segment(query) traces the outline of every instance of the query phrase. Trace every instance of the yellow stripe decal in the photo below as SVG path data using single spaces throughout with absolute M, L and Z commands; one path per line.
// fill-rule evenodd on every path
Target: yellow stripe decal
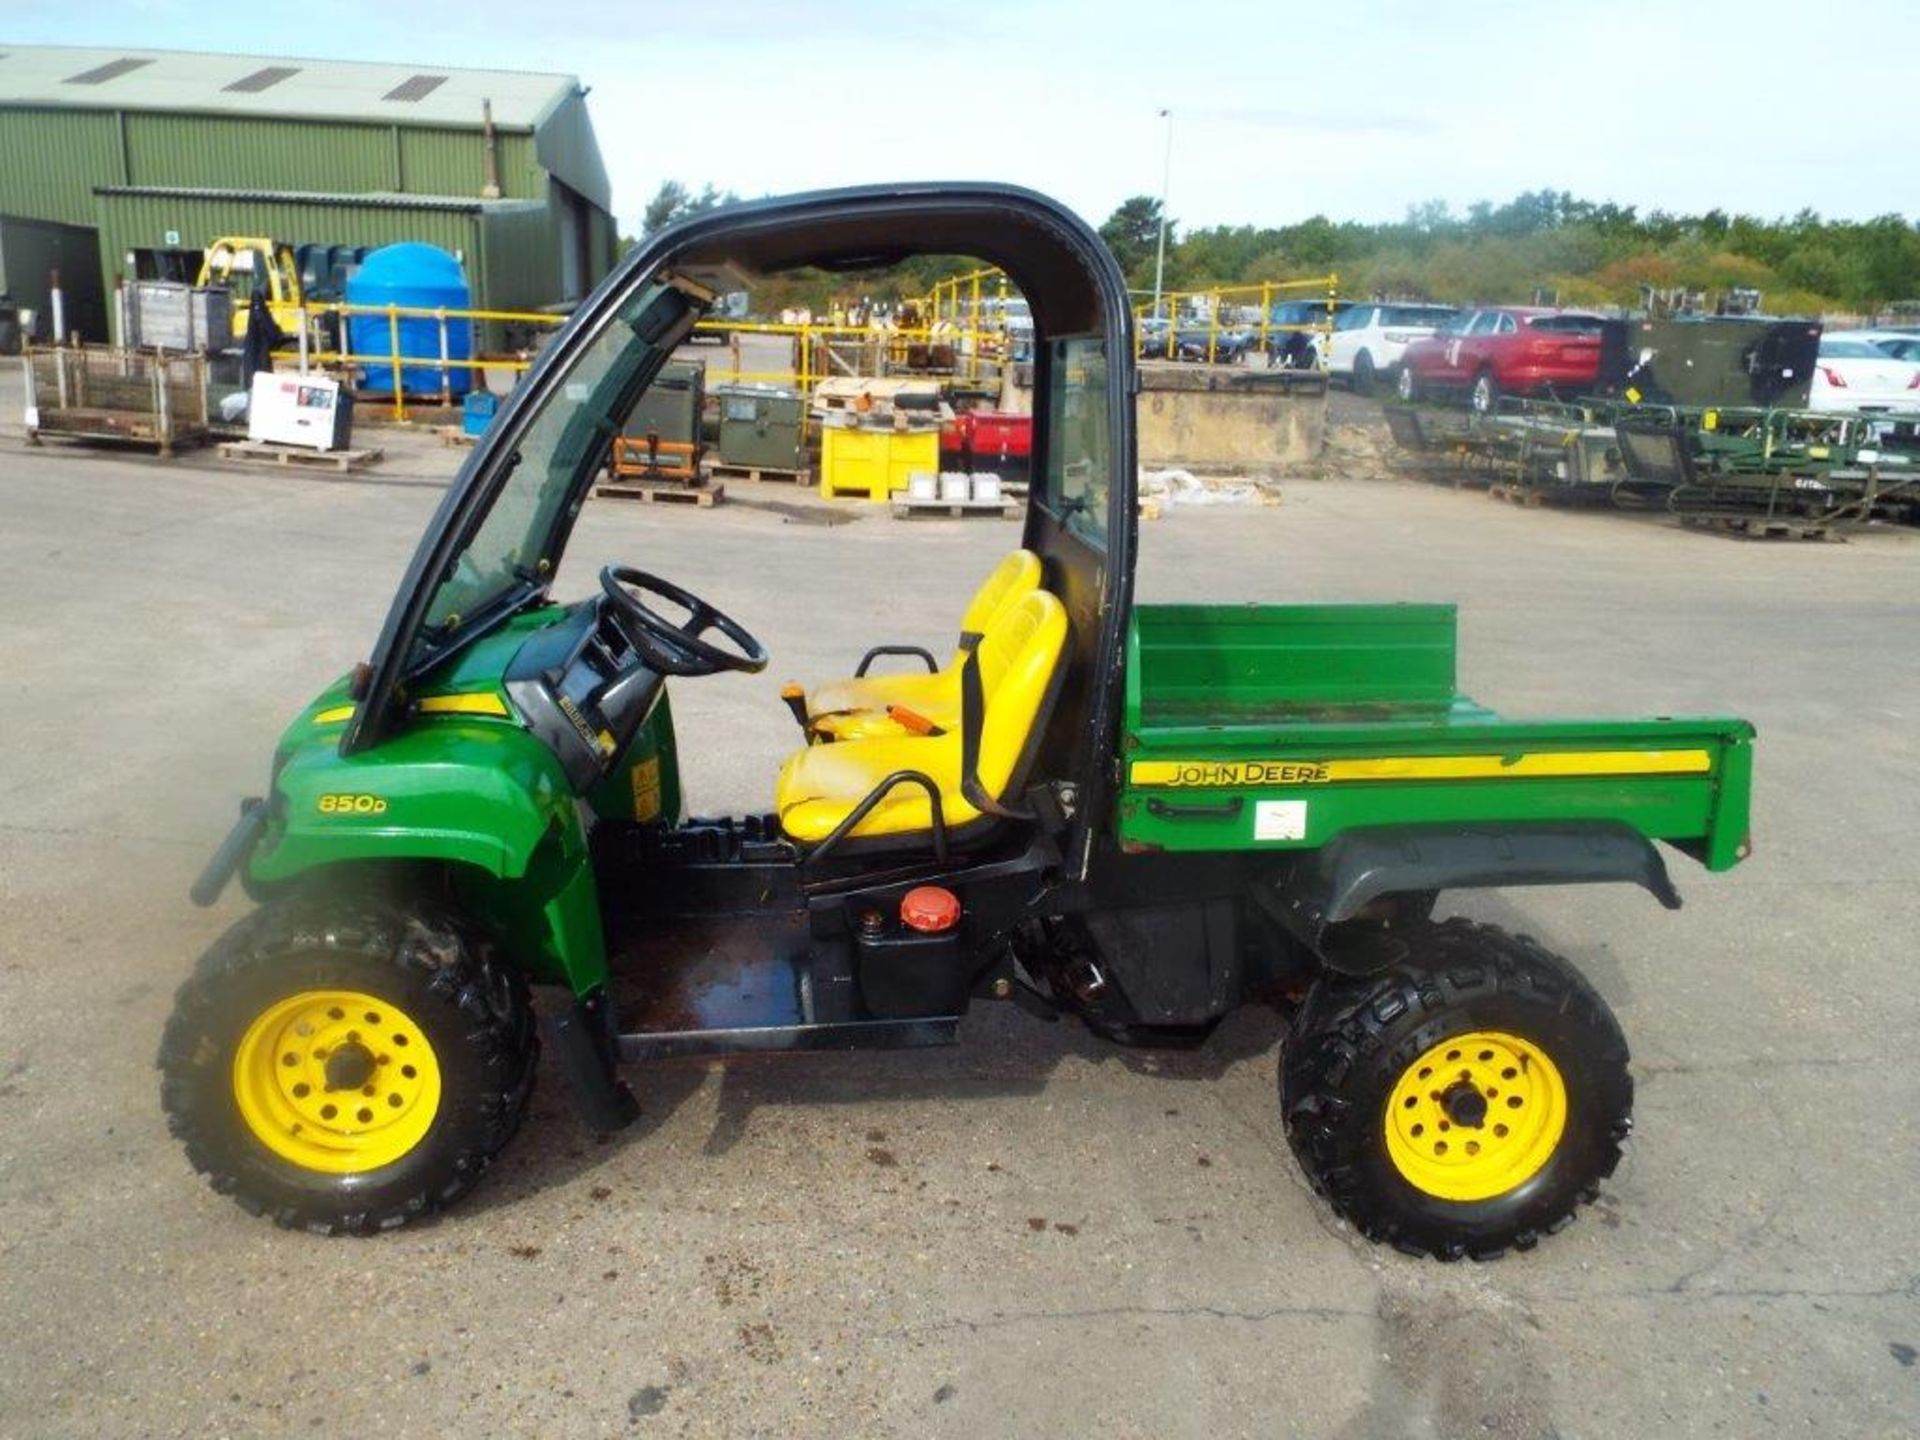
M 506 718 L 510 713 L 504 700 L 491 691 L 473 693 L 426 696 L 419 701 L 419 710 L 423 713 L 478 715 Z
M 352 718 L 357 707 L 352 704 L 332 707 L 318 712 L 312 717 L 312 724 L 323 725 L 344 722 Z
M 1128 776 L 1132 785 L 1176 788 L 1288 786 L 1348 782 L 1707 774 L 1712 770 L 1711 754 L 1704 749 L 1677 750 L 1545 752 L 1351 759 L 1322 761 L 1279 759 L 1222 762 L 1193 760 L 1141 760 L 1132 762 Z

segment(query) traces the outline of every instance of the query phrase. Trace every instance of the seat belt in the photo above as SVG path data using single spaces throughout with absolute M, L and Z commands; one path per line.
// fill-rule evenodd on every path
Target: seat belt
M 1037 818 L 1031 811 L 1007 807 L 986 793 L 978 774 L 978 762 L 984 718 L 984 694 L 977 647 L 968 650 L 961 673 L 961 785 L 963 796 L 976 810 L 1002 819 L 1032 821 Z

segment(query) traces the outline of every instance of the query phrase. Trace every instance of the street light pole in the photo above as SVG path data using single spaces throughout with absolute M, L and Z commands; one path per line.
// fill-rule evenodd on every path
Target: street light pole
M 1173 132 L 1173 117 L 1171 109 L 1163 108 L 1157 113 L 1166 123 L 1165 144 L 1154 285 L 1152 315 L 1159 318 L 1164 276 L 1164 267 L 1168 222 L 1167 208 L 1170 185 L 1171 156 Z

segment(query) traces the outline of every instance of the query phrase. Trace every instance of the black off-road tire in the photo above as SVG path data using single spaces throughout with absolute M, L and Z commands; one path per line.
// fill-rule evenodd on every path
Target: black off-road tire
M 515 1134 L 532 1090 L 540 1044 L 524 977 L 496 959 L 484 939 L 447 914 L 375 905 L 290 901 L 259 909 L 236 923 L 208 950 L 177 994 L 157 1059 L 163 1109 L 192 1166 L 219 1192 L 285 1228 L 361 1235 L 392 1229 L 448 1206 L 469 1190 Z M 440 1101 L 429 1130 L 405 1155 L 377 1169 L 349 1175 L 321 1174 L 284 1159 L 258 1140 L 242 1118 L 233 1091 L 235 1049 L 254 1018 L 278 1000 L 305 989 L 352 989 L 386 999 L 410 1015 L 432 1046 L 441 1077 Z
M 1356 355 L 1351 373 L 1350 386 L 1354 394 L 1361 396 L 1370 396 L 1376 387 L 1378 372 L 1370 352 L 1363 349 Z
M 1314 983 L 1293 1024 L 1280 1064 L 1281 1105 L 1289 1140 L 1314 1190 L 1370 1240 L 1441 1259 L 1491 1259 L 1510 1249 L 1524 1250 L 1568 1224 L 1617 1166 L 1630 1127 L 1633 1090 L 1626 1044 L 1611 1010 L 1571 965 L 1528 938 L 1458 918 L 1400 932 L 1405 954 L 1381 972 L 1360 979 L 1327 972 Z M 1470 1202 L 1443 1200 L 1413 1186 L 1398 1170 L 1386 1146 L 1385 1108 L 1398 1078 L 1421 1054 L 1452 1036 L 1480 1030 L 1504 1031 L 1533 1043 L 1557 1066 L 1567 1089 L 1567 1121 L 1559 1143 L 1538 1173 L 1503 1195 Z

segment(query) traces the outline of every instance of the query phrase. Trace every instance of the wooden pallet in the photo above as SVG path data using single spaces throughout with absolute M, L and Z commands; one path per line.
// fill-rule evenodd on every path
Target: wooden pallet
M 908 519 L 917 516 L 942 516 L 956 518 L 972 515 L 983 515 L 1009 519 L 1016 518 L 1021 512 L 1022 506 L 1017 502 L 1006 500 L 977 500 L 955 501 L 932 498 L 915 498 L 902 494 L 895 494 L 890 501 L 894 518 Z
M 319 451 L 260 442 L 239 441 L 222 443 L 218 448 L 220 458 L 254 464 L 276 464 L 283 467 L 333 470 L 340 473 L 367 468 L 383 460 L 383 451 L 378 448 L 326 451 Z
M 596 495 L 610 497 L 689 504 L 704 508 L 711 508 L 724 497 L 724 486 L 718 483 L 697 486 L 678 482 L 614 481 L 600 483 L 595 490 Z
M 806 468 L 792 469 L 712 463 L 707 466 L 707 475 L 717 478 L 758 481 L 786 482 L 804 486 L 812 485 L 812 471 Z

